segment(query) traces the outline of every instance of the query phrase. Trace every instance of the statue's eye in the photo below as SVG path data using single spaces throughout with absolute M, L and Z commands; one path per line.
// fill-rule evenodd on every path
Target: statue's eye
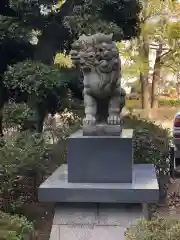
M 89 55 L 89 58 L 94 58 L 94 55 L 90 54 L 92 55 Z

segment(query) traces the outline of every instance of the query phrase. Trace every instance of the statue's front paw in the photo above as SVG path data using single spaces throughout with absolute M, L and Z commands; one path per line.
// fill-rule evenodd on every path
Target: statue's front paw
M 86 116 L 83 120 L 83 124 L 86 125 L 94 125 L 96 122 L 96 118 L 94 116 L 90 115 Z
M 121 120 L 120 116 L 112 115 L 113 116 L 109 116 L 107 122 L 109 123 L 107 124 L 114 125 L 120 125 L 121 124 Z

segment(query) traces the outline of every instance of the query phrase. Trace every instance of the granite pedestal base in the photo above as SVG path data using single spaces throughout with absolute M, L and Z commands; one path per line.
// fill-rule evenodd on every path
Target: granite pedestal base
M 75 183 L 132 183 L 133 150 L 132 146 L 133 136 L 133 129 L 123 129 L 121 134 L 118 136 L 84 136 L 82 130 L 79 130 L 71 135 L 68 139 L 67 155 L 68 171 L 68 182 Z
M 39 202 L 52 202 L 56 203 L 69 202 L 79 202 L 86 203 L 84 202 L 99 203 L 153 203 L 158 201 L 159 197 L 159 188 L 154 167 L 153 165 L 149 164 L 134 164 L 132 170 L 133 176 L 132 183 L 72 183 L 68 182 L 68 178 L 67 165 L 63 165 L 56 170 L 39 188 Z

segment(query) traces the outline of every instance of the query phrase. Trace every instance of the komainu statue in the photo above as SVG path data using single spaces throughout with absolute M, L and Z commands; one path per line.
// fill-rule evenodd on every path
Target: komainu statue
M 121 62 L 119 56 L 119 51 L 116 45 L 112 40 L 112 35 L 106 35 L 100 33 L 90 36 L 82 35 L 77 41 L 73 43 L 71 53 L 71 57 L 73 64 L 80 68 L 82 70 L 84 78 L 83 82 L 84 84 L 84 98 L 85 112 L 84 125 L 93 125 L 97 123 L 107 123 L 111 125 L 120 125 L 120 114 L 125 102 L 125 92 L 121 88 L 120 73 L 121 75 Z

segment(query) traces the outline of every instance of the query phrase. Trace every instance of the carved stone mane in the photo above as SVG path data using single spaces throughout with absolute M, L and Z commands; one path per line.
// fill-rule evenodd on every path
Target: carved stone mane
M 98 88 L 102 90 L 108 84 L 112 84 L 119 79 L 120 69 L 120 64 L 119 53 L 118 49 L 116 45 L 112 40 L 112 35 L 105 35 L 101 33 L 90 36 L 82 35 L 72 46 L 73 50 L 71 52 L 72 62 L 76 65 L 80 67 L 84 74 L 88 74 L 89 72 L 94 71 L 98 74 L 100 79 L 99 83 Z

